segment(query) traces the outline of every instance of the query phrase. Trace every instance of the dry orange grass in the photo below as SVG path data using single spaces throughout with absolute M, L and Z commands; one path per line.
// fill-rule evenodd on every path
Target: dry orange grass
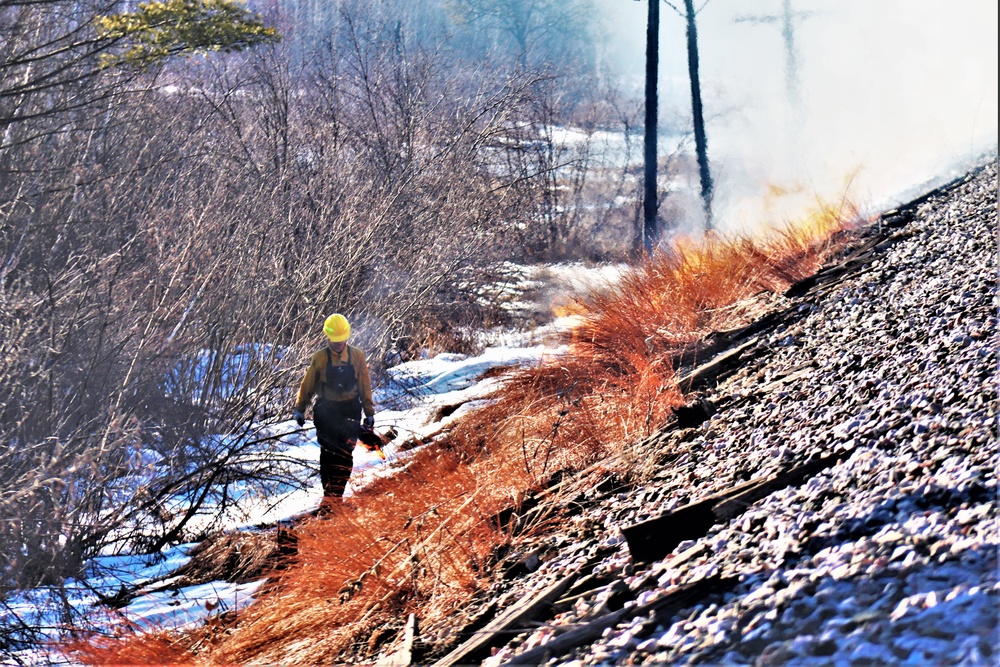
M 797 279 L 810 275 L 835 248 L 830 239 L 856 217 L 852 208 L 827 208 L 800 226 L 772 234 L 763 241 L 715 238 L 678 240 L 672 248 L 624 276 L 615 288 L 592 296 L 583 310 L 582 322 L 569 336 L 571 355 L 515 374 L 488 405 L 465 417 L 443 441 L 417 452 L 406 471 L 372 485 L 322 519 L 308 522 L 297 529 L 299 551 L 294 563 L 231 627 L 208 642 L 183 641 L 173 634 L 148 634 L 125 643 L 104 642 L 76 652 L 86 664 L 112 664 L 135 654 L 137 663 L 158 645 L 169 662 L 199 664 L 309 664 L 370 660 L 392 642 L 409 613 L 416 613 L 424 627 L 447 622 L 475 593 L 490 584 L 495 548 L 513 539 L 494 524 L 494 514 L 542 486 L 556 471 L 579 469 L 658 429 L 684 397 L 676 386 L 671 359 L 678 350 L 703 338 L 708 332 L 744 325 L 755 313 L 731 306 L 764 290 L 782 290 Z
M 631 359 L 656 356 L 657 350 L 677 348 L 700 339 L 710 332 L 745 325 L 749 314 L 731 307 L 763 291 L 782 292 L 793 283 L 814 273 L 835 248 L 834 235 L 857 221 L 858 214 L 854 206 L 844 203 L 838 206 L 823 205 L 801 223 L 763 233 L 763 238 L 707 236 L 695 239 L 679 237 L 668 251 L 659 253 L 649 262 L 624 276 L 614 289 L 595 295 L 581 325 L 574 332 L 572 340 L 576 357 L 604 354 Z
M 84 664 L 329 664 L 361 659 L 375 652 L 400 629 L 409 612 L 418 612 L 421 618 L 445 618 L 469 598 L 487 577 L 493 547 L 508 540 L 489 518 L 509 503 L 512 490 L 525 482 L 514 477 L 505 488 L 487 484 L 453 454 L 443 450 L 427 448 L 418 453 L 406 471 L 365 488 L 355 498 L 333 507 L 327 516 L 304 523 L 297 528 L 298 553 L 291 567 L 282 572 L 252 606 L 241 613 L 238 621 L 204 642 L 204 632 L 159 632 L 74 644 L 67 648 Z
M 479 449 L 524 451 L 532 455 L 519 463 L 532 481 L 537 482 L 561 467 L 576 467 L 655 431 L 684 399 L 677 387 L 671 361 L 678 352 L 712 332 L 744 326 L 761 313 L 750 307 L 735 307 L 762 292 L 782 292 L 794 282 L 813 274 L 836 249 L 835 235 L 857 223 L 859 215 L 854 207 L 846 203 L 836 206 L 824 205 L 800 224 L 771 231 L 757 239 L 714 236 L 676 239 L 671 248 L 623 275 L 615 286 L 575 304 L 582 321 L 569 333 L 570 356 L 519 374 L 498 394 L 496 403 L 470 416 L 450 436 L 473 454 Z M 508 456 L 509 464 L 518 465 L 517 456 Z
M 82 664 L 127 666 L 156 665 L 180 667 L 191 663 L 191 650 L 197 639 L 192 633 L 184 633 L 161 630 L 142 632 L 139 628 L 132 626 L 112 637 L 90 637 L 71 641 L 61 648 Z
M 333 511 L 329 517 L 310 522 L 297 530 L 299 551 L 294 568 L 282 576 L 280 583 L 243 614 L 239 628 L 210 651 L 211 660 L 235 663 L 261 662 L 291 664 L 313 664 L 357 660 L 376 652 L 402 625 L 410 612 L 417 612 L 421 619 L 445 618 L 478 589 L 487 572 L 493 547 L 507 540 L 490 522 L 490 517 L 510 501 L 505 490 L 488 484 L 452 453 L 439 449 L 426 449 L 419 453 L 407 471 L 390 480 L 380 481 Z

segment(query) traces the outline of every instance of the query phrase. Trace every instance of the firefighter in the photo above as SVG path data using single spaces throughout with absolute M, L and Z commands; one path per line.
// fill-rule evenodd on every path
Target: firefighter
M 325 501 L 342 497 L 353 467 L 353 449 L 360 432 L 359 420 L 364 412 L 364 428 L 371 430 L 374 424 L 374 411 L 369 372 L 364 353 L 358 348 L 347 344 L 351 331 L 350 324 L 342 314 L 333 314 L 325 320 L 324 329 L 328 342 L 313 355 L 298 392 L 293 417 L 300 427 L 304 425 L 306 410 L 313 396 L 317 397 L 313 409 L 313 419 L 320 448 L 320 473 Z

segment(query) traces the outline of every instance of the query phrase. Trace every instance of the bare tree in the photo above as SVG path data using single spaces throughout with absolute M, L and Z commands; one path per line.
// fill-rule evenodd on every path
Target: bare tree
M 588 24 L 594 13 L 587 0 L 445 0 L 458 24 L 471 26 L 492 42 L 487 45 L 488 50 L 506 52 L 513 55 L 521 69 L 533 68 L 543 64 L 551 66 L 564 62 L 574 63 L 578 67 L 585 64 L 593 65 L 593 57 L 590 50 L 590 28 Z
M 648 9 L 646 39 L 645 104 L 643 224 L 642 242 L 646 252 L 651 253 L 655 245 L 658 234 L 657 217 L 658 206 L 657 187 L 658 79 L 659 33 L 659 0 L 648 0 Z
M 707 5 L 707 0 L 699 9 L 695 10 L 693 0 L 684 0 L 684 11 L 680 10 L 670 2 L 665 2 L 686 20 L 686 39 L 688 59 L 688 71 L 691 91 L 693 124 L 696 152 L 700 182 L 700 190 L 705 217 L 706 231 L 710 231 L 712 227 L 712 214 L 711 209 L 713 185 L 708 159 L 703 105 L 701 94 L 696 16 Z
M 46 136 L 50 132 L 65 131 L 75 121 L 74 116 L 127 91 L 124 84 L 135 77 L 131 66 L 148 67 L 176 55 L 217 50 L 240 50 L 277 38 L 277 34 L 232 0 L 207 0 L 142 4 L 133 13 L 118 13 L 119 3 L 106 0 L 75 2 L 65 0 L 9 0 L 0 4 L 0 115 L 0 156 L 8 146 Z
M 310 483 L 301 470 L 283 458 L 267 428 L 285 415 L 300 364 L 316 341 L 317 324 L 334 309 L 350 315 L 365 346 L 385 350 L 392 335 L 434 333 L 435 321 L 466 325 L 470 316 L 489 317 L 469 278 L 488 271 L 517 240 L 516 224 L 533 204 L 533 165 L 516 146 L 530 113 L 538 79 L 514 73 L 492 81 L 404 38 L 406 34 L 360 8 L 343 14 L 327 46 L 294 65 L 279 44 L 249 54 L 172 66 L 141 78 L 129 96 L 91 100 L 87 112 L 59 119 L 68 130 L 8 146 L 0 187 L 0 305 L 0 437 L 6 446 L 0 454 L 0 589 L 59 581 L 101 548 L 149 549 L 196 537 L 210 525 L 193 520 L 239 510 L 235 500 L 249 488 L 266 494 Z

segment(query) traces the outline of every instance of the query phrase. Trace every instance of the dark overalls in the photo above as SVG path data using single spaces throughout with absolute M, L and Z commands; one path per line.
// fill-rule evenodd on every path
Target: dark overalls
M 327 392 L 321 391 L 320 396 L 313 408 L 317 437 L 320 447 L 320 475 L 325 497 L 342 497 L 353 468 L 353 449 L 360 431 L 359 422 L 362 410 L 360 395 L 348 400 L 334 401 L 323 398 Z M 333 365 L 332 354 L 327 348 L 327 362 L 323 382 L 332 392 L 341 394 L 359 390 L 353 364 Z M 348 348 L 348 360 L 350 363 L 350 352 Z

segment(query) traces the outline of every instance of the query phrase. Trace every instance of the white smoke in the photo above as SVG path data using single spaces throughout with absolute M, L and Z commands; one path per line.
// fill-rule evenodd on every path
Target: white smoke
M 864 208 L 878 211 L 948 178 L 984 154 L 996 152 L 998 117 L 998 4 L 993 0 L 965 0 L 949 3 L 938 0 L 788 0 L 793 13 L 797 90 L 790 91 L 786 77 L 787 53 L 782 28 L 785 0 L 709 0 L 698 15 L 702 89 L 707 125 L 709 157 L 715 184 L 714 210 L 719 227 L 739 230 L 763 222 L 775 223 L 800 217 L 821 199 L 833 203 L 845 197 Z M 606 59 L 624 88 L 640 96 L 644 70 L 646 1 L 594 0 L 604 19 L 610 42 Z M 669 6 L 661 3 L 660 72 L 660 119 L 691 114 L 684 22 Z

